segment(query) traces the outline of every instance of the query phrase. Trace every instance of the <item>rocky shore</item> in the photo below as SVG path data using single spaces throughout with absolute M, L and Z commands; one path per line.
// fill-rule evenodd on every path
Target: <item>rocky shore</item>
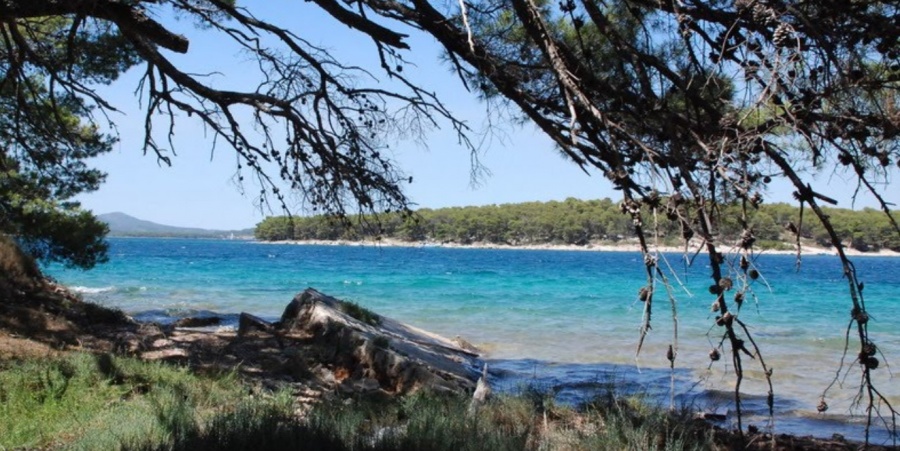
M 165 326 L 154 323 L 139 323 L 119 314 L 93 308 L 60 289 L 67 307 L 45 302 L 36 309 L 32 306 L 0 304 L 0 331 L 0 359 L 74 350 L 109 352 L 189 365 L 204 370 L 235 370 L 264 387 L 274 389 L 288 386 L 308 403 L 323 396 L 360 396 L 383 398 L 425 390 L 441 392 L 472 393 L 482 364 L 477 353 L 461 347 L 452 341 L 341 301 L 308 288 L 291 300 L 279 321 L 270 323 L 247 313 L 242 313 L 238 330 L 219 329 L 215 318 L 187 319 Z
M 142 359 L 175 363 L 199 372 L 235 371 L 260 390 L 272 391 L 288 389 L 293 395 L 300 412 L 324 399 L 366 399 L 376 402 L 423 390 L 472 396 L 484 365 L 477 351 L 461 341 L 453 341 L 379 315 L 311 289 L 304 290 L 290 301 L 278 321 L 268 322 L 248 313 L 241 314 L 238 330 L 218 329 L 215 318 L 186 319 L 170 325 L 135 322 L 121 313 L 84 303 L 61 287 L 54 287 L 41 294 L 19 299 L 3 299 L 0 303 L 0 361 L 33 357 L 40 358 L 76 351 L 136 356 Z M 841 439 L 827 440 L 782 435 L 775 437 L 759 434 L 748 438 L 745 449 L 813 450 L 855 450 L 859 446 Z M 715 434 L 727 449 L 734 439 L 729 431 L 716 430 Z M 891 449 L 877 446 L 870 449 Z

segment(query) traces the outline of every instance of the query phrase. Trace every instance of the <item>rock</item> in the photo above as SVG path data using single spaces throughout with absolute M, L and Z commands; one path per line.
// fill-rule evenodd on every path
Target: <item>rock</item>
M 338 382 L 333 372 L 325 368 L 318 368 L 317 375 L 320 380 L 324 384 L 331 387 L 336 386 Z
M 165 338 L 166 334 L 162 328 L 158 324 L 154 323 L 143 323 L 139 324 L 136 331 L 139 335 L 148 339 L 152 339 Z
M 310 379 L 313 375 L 313 373 L 307 364 L 306 357 L 301 351 L 296 348 L 288 348 L 282 353 L 286 357 L 286 361 L 284 364 L 284 372 L 299 380 L 303 380 Z
M 369 392 L 376 391 L 380 389 L 380 385 L 378 381 L 374 379 L 370 378 L 362 378 L 364 379 L 355 380 L 352 384 L 353 388 L 361 392 Z
M 390 393 L 405 393 L 421 389 L 470 393 L 474 389 L 480 363 L 475 354 L 462 348 L 450 340 L 386 317 L 375 315 L 354 304 L 348 304 L 312 289 L 308 289 L 296 296 L 287 306 L 274 332 L 285 337 L 285 347 L 304 346 L 324 366 L 330 367 L 333 377 L 320 377 L 327 383 L 332 380 L 342 391 L 351 390 L 359 392 L 383 390 Z
M 719 408 L 712 412 L 698 412 L 695 417 L 703 420 L 717 422 L 725 421 L 728 416 L 728 412 L 727 408 Z
M 145 352 L 141 353 L 141 358 L 147 360 L 159 360 L 182 359 L 188 357 L 188 353 L 185 349 L 179 348 L 170 348 Z
M 173 345 L 173 344 L 172 340 L 166 339 L 156 339 L 151 343 L 150 347 L 153 348 L 163 348 L 168 347 Z
M 182 318 L 174 322 L 174 327 L 185 327 L 190 328 L 207 327 L 216 325 L 220 325 L 222 318 L 213 316 L 211 317 L 192 317 Z
M 132 355 L 144 350 L 147 346 L 144 342 L 144 336 L 131 332 L 122 332 L 117 335 L 114 340 L 114 347 L 117 352 Z
M 272 333 L 275 329 L 274 325 L 262 319 L 248 313 L 242 312 L 239 318 L 239 325 L 237 335 L 241 337 L 249 333 L 256 332 L 261 332 Z
M 455 344 L 460 348 L 466 351 L 468 351 L 477 356 L 481 355 L 481 350 L 477 347 L 464 339 L 458 335 L 453 339 L 454 344 Z
M 304 320 L 303 316 L 304 310 L 305 312 L 304 305 L 303 296 L 307 291 L 298 295 L 287 305 L 281 317 L 279 324 L 279 328 L 284 331 L 291 331 L 303 327 Z

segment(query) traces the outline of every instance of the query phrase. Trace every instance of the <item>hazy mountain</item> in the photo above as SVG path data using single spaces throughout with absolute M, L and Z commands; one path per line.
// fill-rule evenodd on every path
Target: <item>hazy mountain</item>
M 136 218 L 121 212 L 115 212 L 97 215 L 98 219 L 108 224 L 110 231 L 109 236 L 157 236 L 180 237 L 229 237 L 233 234 L 237 236 L 253 236 L 253 229 L 235 230 L 219 230 L 179 227 L 160 224 Z

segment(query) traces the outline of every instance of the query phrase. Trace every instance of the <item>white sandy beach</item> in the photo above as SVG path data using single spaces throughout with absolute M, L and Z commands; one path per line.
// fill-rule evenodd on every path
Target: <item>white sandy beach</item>
M 410 242 L 393 239 L 383 239 L 379 240 L 308 240 L 260 241 L 261 243 L 307 245 L 346 246 L 399 247 L 433 247 L 456 248 L 493 249 L 552 250 L 609 252 L 640 252 L 640 247 L 636 240 L 626 240 L 616 243 L 593 243 L 582 246 L 576 245 L 536 244 L 510 245 L 491 243 L 481 243 L 461 244 L 453 242 L 436 242 L 432 241 Z M 651 251 L 670 253 L 706 253 L 705 248 L 700 248 L 702 241 L 691 241 L 687 247 L 681 246 L 661 246 L 650 245 Z M 900 257 L 900 253 L 885 249 L 875 252 L 864 252 L 850 248 L 845 248 L 845 252 L 848 256 L 857 257 Z M 833 248 L 827 248 L 803 244 L 799 253 L 803 256 L 818 255 L 837 255 L 837 251 Z M 783 255 L 797 255 L 796 249 L 790 250 L 754 250 L 754 254 Z M 740 249 L 735 245 L 720 247 L 727 253 L 737 253 Z

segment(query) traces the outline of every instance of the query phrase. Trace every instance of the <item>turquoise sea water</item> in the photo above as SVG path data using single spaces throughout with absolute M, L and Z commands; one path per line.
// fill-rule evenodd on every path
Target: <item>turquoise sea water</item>
M 449 337 L 459 335 L 487 351 L 494 386 L 509 390 L 528 382 L 556 392 L 562 402 L 579 402 L 606 389 L 611 381 L 626 390 L 645 392 L 667 405 L 671 375 L 665 355 L 674 331 L 670 304 L 659 295 L 654 305 L 653 328 L 638 360 L 635 355 L 643 306 L 636 294 L 644 282 L 642 259 L 638 253 L 523 250 L 457 249 L 434 247 L 376 247 L 269 244 L 245 241 L 129 238 L 111 239 L 110 262 L 89 272 L 50 267 L 47 272 L 92 301 L 120 308 L 140 319 L 160 320 L 211 312 L 234 318 L 241 310 L 275 320 L 295 294 L 310 286 L 341 299 L 349 299 L 382 314 Z M 860 378 L 851 347 L 846 373 L 839 376 L 843 388 L 834 389 L 827 400 L 831 408 L 825 416 L 815 412 L 819 397 L 838 369 L 851 307 L 838 259 L 826 256 L 806 256 L 798 273 L 793 256 L 762 256 L 756 261 L 768 286 L 758 281 L 753 288 L 758 300 L 748 299 L 740 316 L 751 328 L 767 362 L 774 370 L 777 431 L 830 437 L 835 431 L 853 439 L 862 437 L 861 409 L 852 409 Z M 666 257 L 684 286 L 677 287 L 678 353 L 676 364 L 676 403 L 734 412 L 731 397 L 735 377 L 727 356 L 708 369 L 711 343 L 718 343 L 720 330 L 709 326 L 712 321 L 705 256 L 698 256 L 693 267 L 685 267 L 681 255 Z M 860 257 L 855 261 L 871 316 L 870 336 L 885 352 L 888 363 L 900 359 L 900 330 L 895 321 L 900 315 L 900 258 Z M 765 389 L 758 365 L 745 358 L 745 408 L 751 415 L 749 423 L 766 426 Z M 900 383 L 885 364 L 876 373 L 878 386 L 895 406 L 900 406 Z M 889 439 L 883 428 L 874 437 L 876 441 Z

